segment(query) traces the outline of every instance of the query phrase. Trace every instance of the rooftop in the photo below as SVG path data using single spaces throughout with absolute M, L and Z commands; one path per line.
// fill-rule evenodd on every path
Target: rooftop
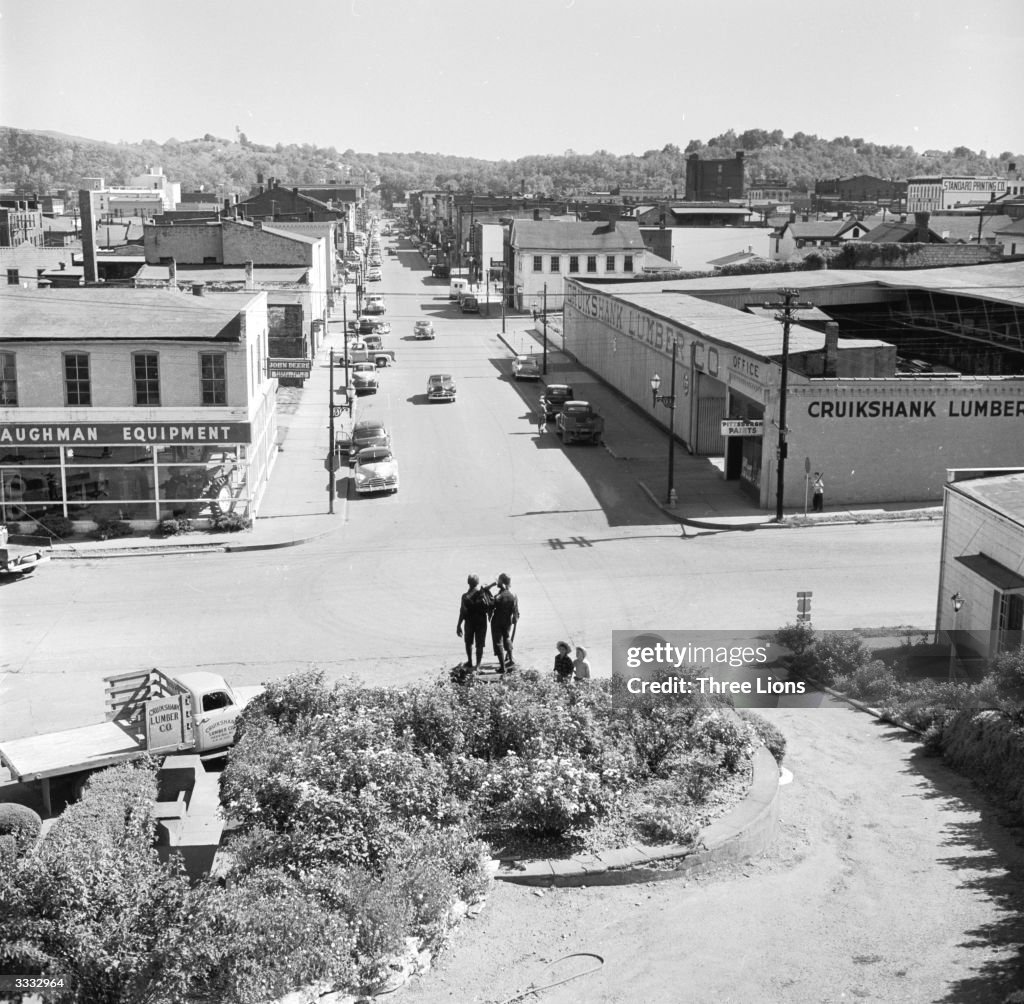
M 114 340 L 239 340 L 238 316 L 255 298 L 266 296 L 262 292 L 226 293 L 197 296 L 162 290 L 79 288 L 36 290 L 0 286 L 0 342 Z
M 643 251 L 644 245 L 637 222 L 630 220 L 618 220 L 613 227 L 604 222 L 577 222 L 517 220 L 512 223 L 510 242 L 521 250 L 573 250 L 590 251 L 617 250 L 621 249 Z
M 1016 523 L 1024 527 L 1024 473 L 1018 472 L 996 475 L 954 482 L 950 488 L 972 498 Z

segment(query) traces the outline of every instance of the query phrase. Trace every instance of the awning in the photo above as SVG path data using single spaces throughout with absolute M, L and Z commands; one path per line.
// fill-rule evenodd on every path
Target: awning
M 954 559 L 977 575 L 983 578 L 1002 591 L 1024 588 L 1024 577 L 982 553 L 971 555 L 959 556 Z

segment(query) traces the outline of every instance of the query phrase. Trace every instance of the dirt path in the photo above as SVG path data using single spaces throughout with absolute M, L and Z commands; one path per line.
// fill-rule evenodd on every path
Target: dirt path
M 499 883 L 481 917 L 467 921 L 434 970 L 399 993 L 402 1000 L 419 1004 L 506 1002 L 533 985 L 558 979 L 590 965 L 586 958 L 551 967 L 547 963 L 571 952 L 595 952 L 606 960 L 599 971 L 526 999 L 549 1004 L 636 1002 L 644 1004 L 704 1004 L 708 1002 L 820 1004 L 855 1001 L 959 1004 L 1001 1002 L 1024 981 L 1024 831 L 1000 825 L 996 810 L 965 780 L 921 752 L 904 734 L 841 705 L 827 708 L 767 711 L 790 739 L 786 763 L 795 779 L 783 789 L 781 836 L 764 858 L 702 878 L 622 887 L 538 891 Z

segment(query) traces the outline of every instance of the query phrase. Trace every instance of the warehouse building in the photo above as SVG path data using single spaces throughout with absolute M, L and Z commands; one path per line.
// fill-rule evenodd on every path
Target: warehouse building
M 723 458 L 723 475 L 769 510 L 776 502 L 785 327 L 778 319 L 783 288 L 799 284 L 800 302 L 814 305 L 794 311 L 788 342 L 784 506 L 803 507 L 809 472 L 823 472 L 829 505 L 941 500 L 948 467 L 1004 467 L 1024 464 L 1024 261 L 960 268 L 909 271 L 830 271 L 608 284 L 566 277 L 564 333 L 566 351 L 662 424 L 668 409 L 653 406 L 650 377 L 660 375 L 662 393 L 675 384 L 674 430 L 692 454 Z

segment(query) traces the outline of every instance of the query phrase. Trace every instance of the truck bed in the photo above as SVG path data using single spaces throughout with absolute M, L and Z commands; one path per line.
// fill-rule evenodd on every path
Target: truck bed
M 13 780 L 29 781 L 75 773 L 81 770 L 92 770 L 137 757 L 144 751 L 144 739 L 141 731 L 131 731 L 122 724 L 110 721 L 59 732 L 0 742 L 0 761 L 9 768 Z

